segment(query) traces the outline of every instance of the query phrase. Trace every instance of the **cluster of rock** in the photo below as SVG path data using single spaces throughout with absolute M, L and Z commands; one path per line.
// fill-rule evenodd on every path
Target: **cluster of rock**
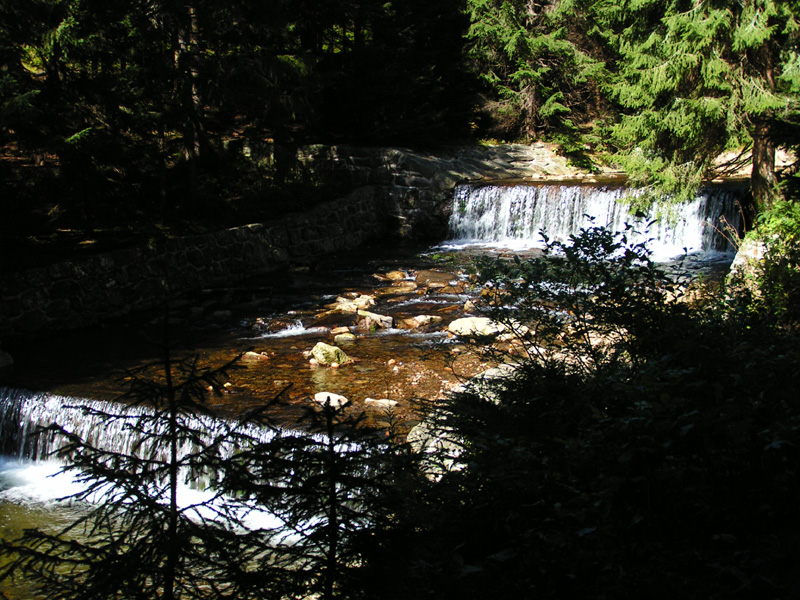
M 436 314 L 422 314 L 410 317 L 396 319 L 381 312 L 381 296 L 412 293 L 426 295 L 435 291 L 447 293 L 464 293 L 466 283 L 457 274 L 433 270 L 424 270 L 412 274 L 402 271 L 374 274 L 375 279 L 390 283 L 370 294 L 352 292 L 338 297 L 315 316 L 317 321 L 339 323 L 342 318 L 353 318 L 355 324 L 333 326 L 327 329 L 328 334 L 333 337 L 333 344 L 320 342 L 304 353 L 312 368 L 339 368 L 358 361 L 347 353 L 356 348 L 355 344 L 360 337 L 382 329 L 423 330 L 427 332 L 441 331 L 459 339 L 499 346 L 516 343 L 523 344 L 530 335 L 529 329 L 517 323 L 500 323 L 484 316 L 463 316 L 446 322 L 443 316 Z M 349 399 L 333 391 L 321 391 L 314 396 L 313 401 L 339 409 L 351 405 Z M 367 408 L 386 410 L 396 407 L 397 401 L 386 398 L 367 398 L 364 403 Z M 473 303 L 467 300 L 467 308 L 475 309 Z M 395 359 L 390 359 L 387 364 L 395 364 Z

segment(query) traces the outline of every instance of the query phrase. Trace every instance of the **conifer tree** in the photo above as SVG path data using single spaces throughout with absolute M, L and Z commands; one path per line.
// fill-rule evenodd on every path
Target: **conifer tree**
M 769 208 L 775 196 L 775 144 L 796 119 L 800 76 L 798 57 L 800 26 L 797 20 L 797 3 L 771 0 L 671 0 L 667 2 L 625 0 L 621 2 L 590 2 L 583 5 L 594 13 L 598 29 L 616 53 L 615 74 L 607 90 L 622 109 L 619 121 L 613 130 L 613 140 L 618 146 L 617 158 L 637 183 L 656 183 L 660 189 L 674 193 L 681 199 L 690 197 L 703 180 L 719 170 L 715 162 L 724 152 L 751 151 L 753 161 L 751 184 L 756 209 Z
M 264 507 L 276 520 L 272 528 L 264 528 L 250 539 L 249 553 L 268 559 L 250 562 L 244 578 L 256 584 L 255 595 L 266 582 L 282 581 L 277 598 L 316 598 L 322 599 L 372 597 L 367 592 L 375 573 L 391 571 L 385 564 L 373 565 L 386 556 L 380 549 L 390 531 L 400 498 L 395 495 L 401 481 L 409 482 L 416 474 L 415 459 L 395 436 L 391 424 L 383 431 L 364 426 L 362 413 L 348 411 L 349 404 L 335 406 L 328 399 L 319 410 L 309 410 L 302 432 L 284 431 L 235 455 L 226 467 L 226 477 L 221 483 L 228 494 Z
M 65 462 L 63 470 L 81 484 L 81 490 L 66 498 L 80 507 L 79 516 L 68 527 L 54 533 L 41 529 L 27 529 L 19 540 L 1 542 L 0 555 L 8 557 L 0 571 L 0 579 L 22 576 L 47 600 L 134 598 L 244 598 L 231 556 L 241 561 L 246 536 L 237 535 L 236 503 L 212 490 L 199 500 L 179 501 L 179 491 L 186 479 L 204 476 L 213 480 L 222 469 L 232 444 L 248 436 L 238 436 L 236 423 L 210 430 L 208 421 L 198 420 L 196 415 L 203 412 L 208 387 L 220 389 L 220 377 L 230 365 L 217 369 L 199 367 L 196 356 L 174 361 L 167 352 L 162 360 L 132 373 L 128 403 L 113 407 L 83 406 L 86 416 L 105 424 L 103 429 L 116 433 L 122 443 L 113 444 L 96 431 L 82 436 L 55 422 L 40 433 L 52 442 L 51 456 Z
M 526 138 L 536 138 L 542 135 L 559 135 L 562 142 L 577 133 L 577 129 L 597 108 L 596 81 L 602 78 L 602 63 L 582 49 L 581 13 L 573 6 L 564 11 L 559 2 L 548 0 L 533 2 L 518 0 L 470 0 L 466 3 L 471 25 L 467 33 L 468 53 L 490 91 L 496 94 L 494 116 L 500 123 L 505 122 L 506 135 L 518 131 Z

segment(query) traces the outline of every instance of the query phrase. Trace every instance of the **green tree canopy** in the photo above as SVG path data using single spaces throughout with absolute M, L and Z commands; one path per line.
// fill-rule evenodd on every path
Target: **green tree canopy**
M 618 159 L 635 181 L 656 182 L 660 188 L 684 197 L 695 190 L 705 178 L 719 170 L 715 160 L 726 152 L 751 151 L 753 163 L 751 185 L 754 198 L 760 208 L 768 208 L 775 194 L 775 148 L 787 126 L 796 122 L 799 78 L 797 2 L 765 0 L 674 0 L 667 2 L 628 0 L 613 2 L 603 1 L 589 3 L 597 23 L 597 29 L 617 55 L 613 63 L 614 74 L 607 89 L 620 108 L 620 117 L 612 132 Z
M 580 13 L 574 6 L 552 1 L 530 2 L 518 0 L 469 0 L 466 4 L 471 23 L 467 35 L 467 52 L 488 88 L 495 93 L 489 104 L 493 117 L 500 122 L 500 131 L 508 135 L 517 132 L 527 139 L 548 135 L 560 136 L 561 142 L 574 136 L 579 125 L 588 121 L 599 112 L 602 102 L 598 100 L 597 82 L 602 79 L 602 62 L 588 52 L 591 44 L 584 34 L 588 29 Z

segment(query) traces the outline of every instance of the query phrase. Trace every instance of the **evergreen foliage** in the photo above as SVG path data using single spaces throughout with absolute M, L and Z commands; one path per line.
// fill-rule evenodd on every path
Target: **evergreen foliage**
M 60 459 L 82 489 L 63 500 L 79 508 L 80 517 L 59 532 L 49 532 L 46 528 L 26 530 L 19 540 L 0 540 L 0 555 L 8 558 L 0 572 L 0 580 L 20 578 L 46 599 L 98 598 L 308 598 L 311 593 L 322 599 L 363 597 L 374 582 L 375 561 L 386 560 L 380 549 L 394 526 L 392 520 L 400 499 L 392 494 L 414 477 L 414 460 L 392 433 L 390 421 L 380 432 L 365 428 L 362 415 L 347 414 L 346 407 L 335 408 L 328 402 L 319 410 L 310 409 L 302 430 L 273 427 L 260 416 L 271 403 L 239 421 L 216 420 L 204 410 L 209 388 L 220 391 L 220 378 L 234 363 L 215 370 L 198 366 L 197 356 L 175 362 L 166 354 L 164 360 L 130 375 L 130 391 L 118 409 L 85 407 L 85 412 L 119 437 L 109 445 L 105 436 L 90 433 L 84 438 L 55 423 L 38 433 L 56 446 L 49 457 Z
M 679 200 L 688 199 L 706 178 L 719 171 L 715 162 L 725 152 L 751 151 L 753 160 L 752 191 L 759 208 L 768 208 L 775 195 L 775 145 L 781 129 L 796 121 L 797 101 L 796 91 L 798 26 L 794 3 L 754 0 L 743 2 L 694 2 L 677 0 L 664 3 L 647 2 L 587 3 L 597 18 L 597 28 L 616 55 L 608 91 L 621 108 L 619 123 L 611 130 L 619 151 L 616 156 L 627 173 L 638 183 L 653 183 Z
M 753 155 L 752 206 L 745 207 L 750 222 L 781 193 L 774 170 L 776 147 L 795 148 L 798 129 L 798 5 L 789 1 L 672 0 L 668 2 L 584 0 L 471 0 L 327 3 L 277 1 L 263 4 L 209 0 L 179 5 L 141 0 L 124 0 L 106 6 L 91 0 L 34 0 L 24 5 L 6 2 L 0 8 L 0 143 L 11 156 L 29 156 L 37 169 L 21 169 L 12 161 L 2 161 L 9 234 L 24 226 L 52 231 L 76 228 L 86 233 L 123 222 L 131 229 L 153 222 L 175 226 L 189 217 L 217 223 L 227 201 L 269 215 L 276 187 L 293 181 L 297 146 L 308 141 L 422 145 L 469 141 L 471 136 L 518 141 L 547 138 L 574 160 L 589 166 L 588 156 L 604 151 L 638 183 L 685 200 L 709 177 L 740 165 L 745 154 Z M 726 164 L 716 164 L 721 155 L 738 157 Z
M 467 33 L 468 53 L 485 84 L 497 103 L 491 110 L 492 117 L 499 122 L 499 133 L 506 138 L 536 139 L 544 135 L 563 142 L 568 152 L 573 150 L 580 133 L 579 128 L 599 110 L 595 87 L 603 77 L 603 65 L 583 47 L 588 45 L 581 32 L 582 15 L 573 6 L 565 7 L 558 2 L 534 2 L 487 0 L 471 0 L 466 3 L 471 25 Z
M 218 369 L 199 368 L 196 357 L 174 362 L 167 354 L 163 360 L 131 374 L 131 387 L 125 403 L 112 412 L 86 406 L 87 415 L 104 422 L 106 430 L 117 431 L 128 443 L 110 447 L 103 444 L 104 436 L 94 434 L 85 439 L 55 423 L 38 434 L 57 440 L 51 456 L 64 462 L 63 472 L 70 473 L 82 489 L 65 499 L 82 507 L 79 518 L 61 531 L 53 533 L 37 529 L 26 530 L 20 540 L 3 540 L 0 552 L 11 559 L 3 568 L 0 578 L 23 576 L 35 585 L 42 598 L 62 599 L 81 598 L 197 598 L 238 596 L 237 582 L 224 579 L 222 557 L 237 540 L 233 526 L 240 521 L 234 504 L 217 492 L 196 501 L 179 502 L 179 490 L 185 479 L 200 474 L 212 477 L 224 465 L 229 447 L 238 434 L 236 425 L 210 432 L 197 414 L 203 411 L 208 386 L 221 390 L 220 377 L 231 365 Z M 221 585 L 221 595 L 210 594 Z
M 66 231 L 90 241 L 102 233 L 107 241 L 159 235 L 164 228 L 182 235 L 198 229 L 262 221 L 287 209 L 281 203 L 293 184 L 316 184 L 302 179 L 297 168 L 297 149 L 301 143 L 346 142 L 393 144 L 437 144 L 469 135 L 471 76 L 461 69 L 461 35 L 466 24 L 457 0 L 445 3 L 364 1 L 355 3 L 270 2 L 264 3 L 204 1 L 180 4 L 135 0 L 104 4 L 89 0 L 34 0 L 23 5 L 7 1 L 0 5 L 0 168 L 3 172 L 2 237 L 17 244 L 32 244 L 22 232 L 43 239 L 62 239 Z M 312 202 L 313 194 L 299 193 L 293 201 Z
M 386 569 L 381 549 L 394 527 L 394 516 L 402 500 L 395 494 L 414 477 L 414 460 L 390 427 L 379 431 L 364 427 L 363 414 L 348 414 L 348 406 L 334 407 L 328 399 L 319 410 L 309 409 L 302 431 L 276 436 L 268 441 L 252 444 L 232 457 L 222 488 L 233 497 L 246 498 L 272 515 L 276 523 L 269 536 L 253 539 L 251 544 L 264 559 L 252 563 L 246 577 L 242 576 L 247 568 L 236 579 L 250 580 L 256 584 L 252 592 L 255 598 L 279 573 L 286 585 L 275 597 L 301 599 L 311 595 L 327 600 L 335 598 L 369 598 L 380 592 L 379 587 L 368 594 L 371 587 L 384 585 L 384 580 L 375 581 L 372 572 Z

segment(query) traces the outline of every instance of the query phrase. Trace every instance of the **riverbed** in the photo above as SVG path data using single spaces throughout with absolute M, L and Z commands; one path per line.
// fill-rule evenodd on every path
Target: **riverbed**
M 312 402 L 316 393 L 331 392 L 352 400 L 352 410 L 365 410 L 377 416 L 390 404 L 399 418 L 413 425 L 415 399 L 431 400 L 442 396 L 468 378 L 491 365 L 488 359 L 476 354 L 446 332 L 449 321 L 473 313 L 470 305 L 478 292 L 470 278 L 471 253 L 427 248 L 371 248 L 352 254 L 251 278 L 232 286 L 203 289 L 191 297 L 175 298 L 166 309 L 80 331 L 50 335 L 5 345 L 15 358 L 15 367 L 3 375 L 3 385 L 72 397 L 114 400 L 127 390 L 130 371 L 160 360 L 166 342 L 173 357 L 197 355 L 201 365 L 219 366 L 237 359 L 219 394 L 208 394 L 209 407 L 223 416 L 233 416 L 279 398 L 281 418 L 290 421 Z M 359 329 L 357 313 L 339 309 L 342 301 L 370 297 L 369 312 L 392 318 L 392 327 Z M 318 342 L 339 345 L 354 362 L 336 367 L 314 365 L 308 353 Z M 345 328 L 354 335 L 352 341 L 336 343 L 334 333 Z M 408 328 L 408 319 L 430 316 L 430 324 Z M 366 400 L 389 400 L 383 404 Z

